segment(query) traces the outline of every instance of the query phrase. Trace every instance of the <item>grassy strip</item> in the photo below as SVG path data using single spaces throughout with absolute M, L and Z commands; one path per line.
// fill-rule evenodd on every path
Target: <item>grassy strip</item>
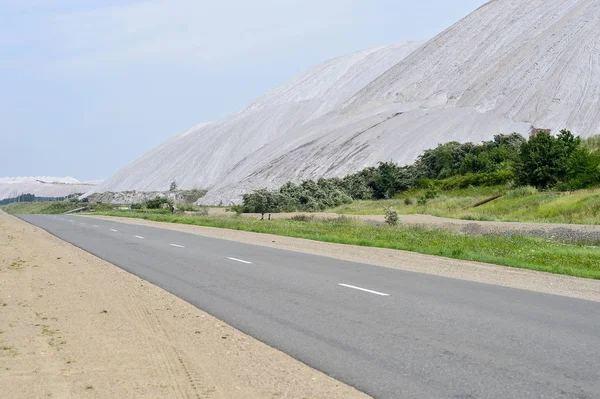
M 87 207 L 95 210 L 96 211 L 110 211 L 115 205 L 97 204 L 86 204 L 71 202 L 21 202 L 19 203 L 13 203 L 8 205 L 0 206 L 1 209 L 10 214 L 60 214 L 83 207 Z
M 590 190 L 569 194 L 552 194 L 538 193 L 534 191 L 529 192 L 526 188 L 511 190 L 507 187 L 492 187 L 474 188 L 440 192 L 437 198 L 427 200 L 426 205 L 419 205 L 416 199 L 425 195 L 425 190 L 413 190 L 402 194 L 402 198 L 378 201 L 358 201 L 329 210 L 335 213 L 361 215 L 385 215 L 385 207 L 390 207 L 400 214 L 426 214 L 457 219 L 493 221 L 529 222 L 552 223 L 581 224 L 600 225 L 600 190 Z M 499 193 L 508 193 L 505 197 L 476 208 L 471 208 L 472 205 Z
M 279 235 L 327 242 L 402 250 L 457 259 L 483 262 L 513 267 L 593 279 L 600 279 L 600 253 L 598 249 L 581 246 L 566 245 L 542 239 L 517 236 L 508 237 L 467 235 L 440 230 L 403 226 L 394 227 L 365 225 L 345 216 L 331 221 L 310 220 L 305 222 L 289 220 L 279 220 L 263 221 L 242 217 L 207 217 L 178 214 L 145 213 L 130 211 L 103 212 L 103 215 L 146 219 L 154 221 L 197 225 Z

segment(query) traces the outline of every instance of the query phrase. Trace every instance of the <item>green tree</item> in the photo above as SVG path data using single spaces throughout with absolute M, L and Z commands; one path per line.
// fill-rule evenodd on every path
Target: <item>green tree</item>
M 264 215 L 267 213 L 272 213 L 277 212 L 277 201 L 276 194 L 272 191 L 264 189 L 260 189 L 248 194 L 243 195 L 244 211 L 248 213 L 261 213 L 261 220 L 264 220 Z
M 574 168 L 574 159 L 577 155 L 576 151 L 581 146 L 581 139 L 574 136 L 569 130 L 562 130 L 556 138 L 547 130 L 538 130 L 531 135 L 528 141 L 523 143 L 520 151 L 517 172 L 520 183 L 533 186 L 544 189 L 556 186 L 560 182 L 564 182 L 569 173 L 569 170 Z

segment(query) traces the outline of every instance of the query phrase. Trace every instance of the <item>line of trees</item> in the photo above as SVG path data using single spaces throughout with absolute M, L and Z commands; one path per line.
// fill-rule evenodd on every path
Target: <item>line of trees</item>
M 21 194 L 11 198 L 7 198 L 0 200 L 0 205 L 7 205 L 12 203 L 21 202 L 48 202 L 63 201 L 67 201 L 73 198 L 77 198 L 80 194 L 73 194 L 68 196 L 58 197 L 40 197 L 33 194 Z
M 301 211 L 317 211 L 349 203 L 355 200 L 388 199 L 403 191 L 416 187 L 438 190 L 448 190 L 473 186 L 490 186 L 510 184 L 517 186 L 531 185 L 539 189 L 575 190 L 600 184 L 600 135 L 584 140 L 565 129 L 554 137 L 549 130 L 533 130 L 528 140 L 516 133 L 495 136 L 493 140 L 479 144 L 451 142 L 439 145 L 435 148 L 424 151 L 412 165 L 401 166 L 393 162 L 383 162 L 342 178 L 331 178 L 305 181 L 298 184 L 289 182 L 275 190 L 260 189 L 243 196 L 242 212 L 266 214 L 267 213 Z

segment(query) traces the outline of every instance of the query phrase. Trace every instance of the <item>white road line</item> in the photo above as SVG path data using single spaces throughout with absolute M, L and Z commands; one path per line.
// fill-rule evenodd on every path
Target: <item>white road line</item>
M 246 264 L 252 264 L 252 262 L 247 261 L 231 257 L 228 257 L 228 259 L 238 262 Z
M 142 239 L 146 239 L 144 237 L 136 235 L 135 238 Z
M 80 225 L 85 225 L 85 223 L 80 223 Z
M 171 244 L 169 245 L 175 247 L 180 248 L 184 248 L 186 247 L 181 245 L 175 244 Z
M 367 289 L 359 287 L 341 283 L 340 283 L 337 285 L 341 286 L 370 293 L 382 296 L 390 296 L 390 294 L 383 293 Z
M 114 229 L 109 229 L 113 232 L 118 232 L 118 231 Z
M 93 225 L 93 227 L 97 227 L 96 228 L 100 226 L 96 225 Z

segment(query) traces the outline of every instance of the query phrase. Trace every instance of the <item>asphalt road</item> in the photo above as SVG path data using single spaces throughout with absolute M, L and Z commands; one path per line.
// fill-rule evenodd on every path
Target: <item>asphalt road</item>
M 174 231 L 75 216 L 26 215 L 21 218 L 85 250 L 161 287 L 235 327 L 313 367 L 378 398 L 600 398 L 600 303 L 586 301 L 379 267 L 306 254 L 210 238 Z

